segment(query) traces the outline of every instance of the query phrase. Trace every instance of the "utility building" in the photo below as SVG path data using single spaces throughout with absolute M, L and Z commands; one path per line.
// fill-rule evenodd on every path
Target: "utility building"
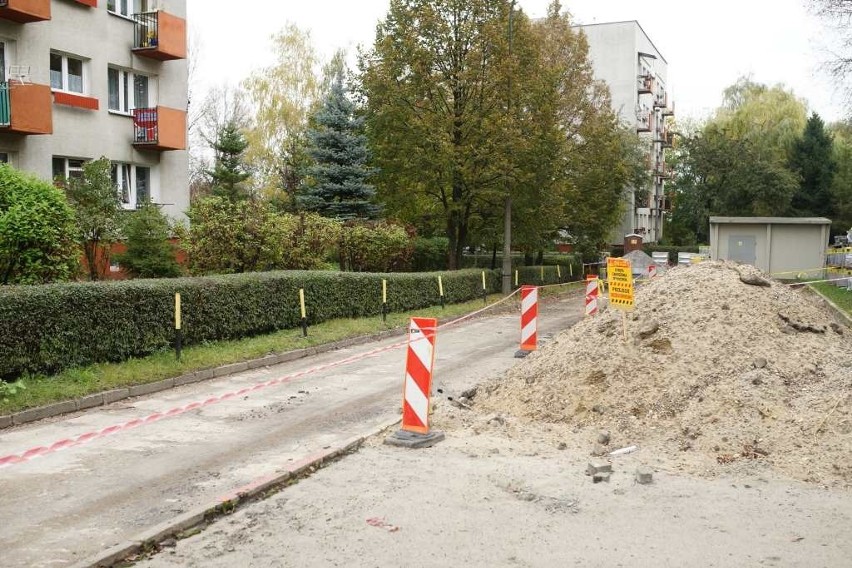
M 750 264 L 781 279 L 792 279 L 802 276 L 814 277 L 819 275 L 825 263 L 825 254 L 830 234 L 831 220 L 824 218 L 742 217 L 710 217 L 711 256 L 712 260 L 726 260 Z
M 589 47 L 589 55 L 596 79 L 604 81 L 610 88 L 613 110 L 617 112 L 623 124 L 639 133 L 647 145 L 646 162 L 653 181 L 647 186 L 627 192 L 624 217 L 621 224 L 611 236 L 611 244 L 622 244 L 625 235 L 636 234 L 643 237 L 644 242 L 656 243 L 663 237 L 663 217 L 670 208 L 670 202 L 665 190 L 665 184 L 670 175 L 665 163 L 665 150 L 673 145 L 673 136 L 666 126 L 666 118 L 674 116 L 674 106 L 667 89 L 667 62 L 636 20 L 578 26 L 586 35 Z
M 161 205 L 165 213 L 178 218 L 188 206 L 187 105 L 188 80 L 187 67 L 186 0 L 6 0 L 0 2 L 0 160 L 47 180 L 80 175 L 84 161 L 106 157 L 112 162 L 112 178 L 126 210 L 148 200 Z

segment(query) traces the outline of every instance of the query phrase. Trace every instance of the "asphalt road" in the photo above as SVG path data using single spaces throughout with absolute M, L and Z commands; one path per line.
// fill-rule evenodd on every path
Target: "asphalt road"
M 146 529 L 278 471 L 321 450 L 360 435 L 368 435 L 400 414 L 405 349 L 398 347 L 346 365 L 314 373 L 274 386 L 90 441 L 0 471 L 0 566 L 65 567 L 133 537 Z M 13 454 L 186 405 L 373 350 L 401 341 L 397 338 L 331 353 L 120 402 L 106 407 L 0 432 L 0 455 Z M 519 336 L 519 315 L 507 314 L 480 318 L 438 332 L 433 390 L 442 389 L 445 396 L 455 394 L 514 365 Z M 540 306 L 539 332 L 544 337 L 571 326 L 582 316 L 582 297 L 578 296 Z

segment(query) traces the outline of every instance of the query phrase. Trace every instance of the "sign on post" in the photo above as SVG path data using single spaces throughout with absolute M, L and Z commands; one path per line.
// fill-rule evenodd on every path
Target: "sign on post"
M 607 282 L 609 290 L 609 301 L 612 308 L 624 311 L 631 311 L 635 308 L 634 291 L 634 287 L 632 273 L 632 269 L 630 261 L 622 258 L 610 258 L 607 258 Z

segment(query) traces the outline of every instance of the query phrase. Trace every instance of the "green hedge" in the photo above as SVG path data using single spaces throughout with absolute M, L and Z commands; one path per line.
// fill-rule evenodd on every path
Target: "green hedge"
M 389 274 L 289 271 L 178 279 L 140 280 L 112 283 L 84 283 L 0 288 L 0 378 L 13 378 L 25 373 L 51 373 L 70 367 L 142 356 L 168 347 L 173 339 L 174 293 L 181 292 L 184 339 L 186 345 L 245 337 L 300 326 L 298 290 L 304 287 L 309 323 L 313 324 L 335 318 L 370 316 L 381 314 L 381 279 L 388 279 L 388 304 L 391 311 L 406 311 L 437 304 L 439 300 L 437 273 Z M 446 301 L 453 304 L 482 296 L 481 269 L 442 273 Z M 499 273 L 485 270 L 487 290 L 492 294 L 500 289 Z
M 698 253 L 699 251 L 699 246 L 668 246 L 652 244 L 643 244 L 643 251 L 650 256 L 652 252 L 667 252 L 669 257 L 669 262 L 673 264 L 677 263 L 679 252 Z M 610 251 L 612 256 L 617 257 L 623 256 L 624 249 L 623 245 L 614 245 Z

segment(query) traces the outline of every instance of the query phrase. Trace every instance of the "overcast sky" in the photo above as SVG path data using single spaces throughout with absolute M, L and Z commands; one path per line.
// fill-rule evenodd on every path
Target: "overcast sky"
M 661 0 L 640 2 L 636 0 L 565 0 L 562 5 L 573 14 L 577 23 L 594 23 L 637 19 L 669 64 L 668 83 L 680 117 L 701 118 L 720 105 L 722 90 L 743 75 L 751 74 L 755 80 L 768 84 L 783 83 L 809 102 L 809 107 L 829 121 L 838 120 L 847 114 L 841 99 L 821 70 L 831 44 L 827 39 L 825 25 L 807 13 L 804 0 Z M 201 93 L 209 86 L 224 83 L 236 84 L 252 71 L 271 62 L 269 37 L 289 21 L 310 32 L 318 50 L 327 57 L 340 47 L 354 52 L 358 45 L 370 46 L 374 37 L 376 23 L 386 15 L 389 0 L 188 0 L 188 16 L 191 36 L 200 44 L 196 92 Z M 550 0 L 518 0 L 518 5 L 531 17 L 543 17 Z

